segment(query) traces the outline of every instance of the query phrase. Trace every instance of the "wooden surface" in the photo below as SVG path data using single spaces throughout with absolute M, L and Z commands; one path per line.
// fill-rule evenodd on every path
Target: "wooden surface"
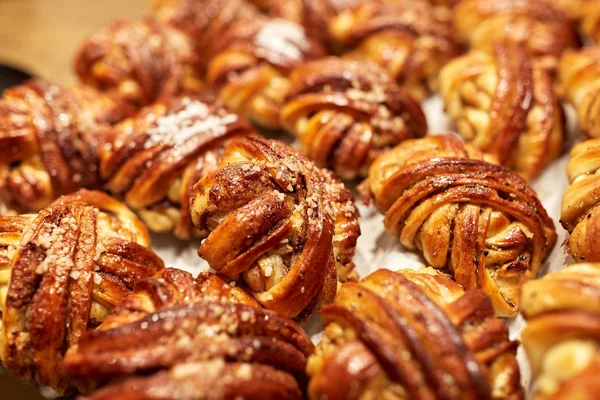
M 0 63 L 8 64 L 25 69 L 33 74 L 65 83 L 74 83 L 75 79 L 72 73 L 72 57 L 80 42 L 105 23 L 113 19 L 133 19 L 141 17 L 147 11 L 149 0 L 0 0 Z M 39 394 L 39 389 L 12 380 L 0 374 L 0 399 L 17 400 L 44 399 Z

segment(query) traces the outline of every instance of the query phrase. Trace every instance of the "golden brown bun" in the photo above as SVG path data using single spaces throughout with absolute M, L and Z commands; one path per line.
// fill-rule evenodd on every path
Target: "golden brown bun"
M 354 279 L 352 258 L 359 233 L 358 215 L 351 193 L 325 170 L 320 169 L 294 150 L 279 142 L 252 137 L 242 139 L 233 139 L 226 148 L 219 168 L 204 177 L 195 185 L 191 205 L 192 219 L 197 229 L 208 230 L 209 234 L 200 247 L 199 253 L 219 275 L 231 280 L 243 283 L 263 306 L 295 319 L 304 320 L 322 304 L 332 302 L 338 281 Z
M 163 267 L 162 261 L 149 249 L 150 241 L 146 227 L 122 204 L 100 192 L 82 190 L 73 194 L 61 197 L 37 215 L 11 216 L 0 216 L 0 308 L 2 315 L 0 334 L 0 357 L 3 365 L 13 374 L 22 379 L 31 380 L 60 394 L 72 391 L 73 385 L 65 376 L 61 364 L 64 353 L 69 345 L 77 343 L 85 332 L 97 326 L 117 303 L 127 296 L 137 281 L 150 276 Z
M 405 141 L 376 160 L 371 166 L 368 180 L 362 185 L 362 191 L 373 198 L 376 207 L 385 215 L 384 224 L 388 232 L 399 237 L 402 245 L 408 249 L 420 251 L 429 265 L 439 269 L 447 268 L 457 282 L 466 289 L 480 288 L 491 297 L 497 314 L 503 317 L 512 317 L 518 312 L 521 285 L 528 279 L 535 278 L 542 263 L 556 242 L 556 233 L 552 221 L 534 192 L 521 177 L 506 168 L 482 161 L 483 155 L 451 135 L 440 135 Z
M 161 232 L 174 231 L 177 238 L 188 239 L 196 233 L 190 218 L 189 205 L 192 186 L 204 175 L 216 168 L 221 158 L 225 144 L 231 137 L 251 135 L 255 132 L 249 123 L 218 103 L 195 96 L 180 96 L 161 101 L 142 109 L 137 115 L 118 124 L 105 135 L 100 155 L 100 172 L 107 190 L 116 195 L 123 196 L 127 204 L 140 214 L 151 230 Z
M 323 307 L 322 312 L 325 331 L 323 339 L 310 359 L 306 370 L 310 378 L 308 393 L 311 400 L 413 399 L 523 399 L 519 368 L 515 357 L 517 344 L 509 339 L 507 326 L 495 316 L 491 300 L 479 289 L 465 291 L 448 277 L 431 268 L 418 271 L 404 270 L 394 272 L 384 269 L 376 271 L 359 282 L 343 284 L 334 303 Z
M 281 119 L 283 127 L 294 133 L 300 140 L 304 152 L 317 166 L 330 168 L 343 179 L 353 179 L 366 176 L 369 166 L 376 157 L 408 138 L 425 136 L 427 129 L 427 122 L 419 104 L 406 92 L 395 84 L 385 71 L 373 64 L 340 59 L 333 57 L 306 63 L 291 72 L 290 79 L 290 89 L 285 105 L 281 112 Z
M 550 74 L 528 55 L 523 48 L 513 44 L 507 43 L 495 46 L 492 55 L 479 50 L 474 50 L 448 63 L 440 72 L 440 90 L 447 112 L 456 125 L 459 132 L 464 139 L 483 151 L 496 157 L 500 163 L 514 170 L 528 180 L 537 177 L 545 167 L 562 153 L 565 137 L 565 119 L 563 109 L 556 94 Z
M 523 288 L 522 302 L 523 312 L 527 320 L 527 325 L 522 335 L 523 345 L 528 355 L 534 379 L 534 394 L 532 398 L 536 400 L 592 400 L 597 398 L 600 388 L 598 377 L 600 373 L 600 264 L 576 264 L 567 267 L 561 271 L 549 274 L 540 279 L 526 283 Z

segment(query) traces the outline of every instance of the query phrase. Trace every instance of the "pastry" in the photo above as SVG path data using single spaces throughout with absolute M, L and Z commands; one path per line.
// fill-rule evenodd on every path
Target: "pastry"
M 93 400 L 142 399 L 262 399 L 303 399 L 301 389 L 307 357 L 313 350 L 310 338 L 292 321 L 274 312 L 260 308 L 250 297 L 237 297 L 226 282 L 210 274 L 201 274 L 196 280 L 182 271 L 168 269 L 155 278 L 141 281 L 136 286 L 134 295 L 114 311 L 123 314 L 119 320 L 107 320 L 107 325 L 86 335 L 78 344 L 70 348 L 65 359 L 65 369 L 89 390 L 102 386 L 85 399 Z
M 197 72 L 197 56 L 189 39 L 185 34 L 152 18 L 147 18 L 140 21 L 115 21 L 103 27 L 82 45 L 75 59 L 75 69 L 82 82 L 123 99 L 136 106 L 148 105 L 156 100 L 182 93 L 195 93 L 202 89 L 202 85 Z
M 447 276 L 431 268 L 417 271 L 403 270 L 395 272 L 385 269 L 378 270 L 357 283 L 345 283 L 340 289 L 334 303 L 322 308 L 324 336 L 308 363 L 307 370 L 310 379 L 308 391 L 311 400 L 377 399 L 523 399 L 519 368 L 515 355 L 518 344 L 509 339 L 507 326 L 495 316 L 492 302 L 480 289 L 464 290 Z
M 563 56 L 559 65 L 559 70 L 561 81 L 561 87 L 565 96 L 574 107 L 577 114 L 578 125 L 581 131 L 586 135 L 590 137 L 600 137 L 600 46 L 591 46 L 575 52 L 568 53 Z
M 562 153 L 566 135 L 565 120 L 563 109 L 557 97 L 550 74 L 519 45 L 507 43 L 494 47 L 493 53 L 489 54 L 479 50 L 472 50 L 465 55 L 451 61 L 440 72 L 440 91 L 448 114 L 455 124 L 458 131 L 464 139 L 483 151 L 496 157 L 500 163 L 514 170 L 528 180 L 537 177 L 545 167 Z
M 534 380 L 532 399 L 539 400 L 592 400 L 597 398 L 600 388 L 598 377 L 600 373 L 600 264 L 576 264 L 567 267 L 561 271 L 549 274 L 538 280 L 528 282 L 524 285 L 522 299 L 523 312 L 527 320 L 527 325 L 522 334 L 522 342 L 528 356 Z
M 383 67 L 398 83 L 407 88 L 412 95 L 419 99 L 423 99 L 437 88 L 437 76 L 442 66 L 451 59 L 459 54 L 460 48 L 454 34 L 450 22 L 438 16 L 433 6 L 425 1 L 402 0 L 390 2 L 371 0 L 358 7 L 344 11 L 330 21 L 329 28 L 333 44 L 348 58 L 371 61 Z
M 457 282 L 466 289 L 480 288 L 491 298 L 498 315 L 504 317 L 515 316 L 519 308 L 520 289 L 523 282 L 536 276 L 542 263 L 557 241 L 553 223 L 536 195 L 517 174 L 503 167 L 483 161 L 481 153 L 450 135 L 440 135 L 405 141 L 376 160 L 369 169 L 369 179 L 362 184 L 361 190 L 365 198 L 372 197 L 378 210 L 385 214 L 384 224 L 387 231 L 397 237 L 405 248 L 421 252 L 427 264 L 439 269 L 447 268 Z
M 198 180 L 216 167 L 221 158 L 224 145 L 232 137 L 254 134 L 254 130 L 249 123 L 219 104 L 199 97 L 179 96 L 155 103 L 142 109 L 137 115 L 118 124 L 105 135 L 100 154 L 100 173 L 107 190 L 113 194 L 124 197 L 126 203 L 135 210 L 153 231 L 162 232 L 174 231 L 176 236 L 183 239 L 188 239 L 197 234 L 191 222 L 189 204 L 192 187 Z
M 575 30 L 567 14 L 558 7 L 552 4 L 552 0 L 461 0 L 453 10 L 453 22 L 458 35 L 472 47 L 491 53 L 494 51 L 494 45 L 502 41 L 514 42 L 521 45 L 539 61 L 541 66 L 554 70 L 563 51 L 569 48 L 576 47 L 579 43 Z
M 427 122 L 419 104 L 406 92 L 395 84 L 385 71 L 373 64 L 332 58 L 308 62 L 293 70 L 290 76 L 290 88 L 286 102 L 281 112 L 281 120 L 284 128 L 294 133 L 299 139 L 304 153 L 320 167 L 326 167 L 332 170 L 343 179 L 354 179 L 358 177 L 365 177 L 370 164 L 377 156 L 408 138 L 425 136 L 427 129 Z
M 99 133 L 115 122 L 131 113 L 131 108 L 89 88 L 80 86 L 69 88 L 44 80 L 32 80 L 5 90 L 0 101 L 0 201 L 7 209 L 19 212 L 36 212 L 47 206 L 60 195 L 74 192 L 79 188 L 95 188 L 99 187 L 97 145 Z
M 253 137 L 230 140 L 218 169 L 206 175 L 194 186 L 190 208 L 193 222 L 198 229 L 208 231 L 209 235 L 201 244 L 199 253 L 218 274 L 230 281 L 244 284 L 248 290 L 264 307 L 300 321 L 304 320 L 321 305 L 332 301 L 335 295 L 337 282 L 355 279 L 352 260 L 357 239 L 360 232 L 357 210 L 353 202 L 352 195 L 342 184 L 333 179 L 330 173 L 317 167 L 294 150 L 279 142 Z
M 0 216 L 0 308 L 2 319 L 0 326 L 0 359 L 9 372 L 22 379 L 31 380 L 60 394 L 70 393 L 74 389 L 71 381 L 65 376 L 61 363 L 67 347 L 78 342 L 85 332 L 98 326 L 114 306 L 129 294 L 137 280 L 150 276 L 163 267 L 162 261 L 149 249 L 150 241 L 146 227 L 122 204 L 100 192 L 83 190 L 60 198 L 36 215 Z
M 600 2 L 597 0 L 551 0 L 553 4 L 567 14 L 572 21 L 576 24 L 581 37 L 585 40 L 597 43 L 600 39 Z
M 598 251 L 600 244 L 600 238 L 596 231 L 600 228 L 600 210 L 599 206 L 600 186 L 600 139 L 592 139 L 576 145 L 571 151 L 569 161 L 567 165 L 567 174 L 570 185 L 565 192 L 562 200 L 561 211 L 561 224 L 571 235 L 566 242 L 565 248 L 577 262 L 600 262 L 600 255 Z

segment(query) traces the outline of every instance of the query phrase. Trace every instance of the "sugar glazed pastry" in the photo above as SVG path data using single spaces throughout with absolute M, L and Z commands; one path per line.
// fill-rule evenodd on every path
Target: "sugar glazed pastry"
M 82 45 L 75 59 L 76 71 L 82 82 L 121 98 L 137 106 L 147 105 L 159 99 L 182 93 L 197 93 L 202 87 L 196 70 L 198 61 L 192 44 L 185 34 L 152 18 L 147 18 L 136 22 L 122 21 L 115 21 L 103 27 Z
M 437 88 L 437 75 L 444 64 L 461 52 L 449 21 L 439 17 L 432 5 L 425 1 L 417 1 L 405 0 L 389 2 L 376 0 L 362 3 L 359 7 L 352 8 L 344 11 L 330 21 L 329 28 L 333 43 L 346 57 L 358 60 L 371 61 L 381 66 L 400 84 L 408 89 L 410 93 L 418 99 L 423 99 Z
M 545 167 L 562 153 L 566 134 L 564 111 L 556 94 L 550 74 L 521 47 L 510 43 L 495 46 L 491 54 L 478 50 L 472 50 L 467 54 L 453 60 L 444 67 L 440 74 L 440 91 L 448 114 L 455 124 L 458 131 L 464 139 L 483 151 L 496 157 L 500 163 L 514 170 L 527 179 L 532 179 L 539 175 Z
M 33 381 L 59 394 L 72 393 L 73 383 L 65 376 L 61 363 L 67 347 L 78 342 L 85 332 L 98 326 L 116 304 L 128 295 L 137 281 L 150 276 L 163 267 L 162 261 L 149 249 L 150 241 L 146 227 L 122 204 L 100 192 L 82 190 L 73 194 L 61 197 L 37 215 L 0 216 L 0 308 L 2 319 L 0 327 L 0 360 L 10 373 L 22 379 Z
M 119 318 L 108 320 L 97 331 L 91 332 L 70 349 L 65 360 L 65 369 L 89 390 L 104 385 L 85 399 L 91 400 L 144 399 L 276 399 L 302 399 L 302 385 L 307 357 L 314 350 L 310 338 L 292 321 L 274 312 L 260 308 L 254 300 L 238 288 L 232 288 L 224 281 L 208 273 L 201 274 L 195 281 L 188 273 L 167 268 L 155 278 L 143 280 L 136 286 L 134 295 L 122 303 L 115 311 Z
M 97 147 L 98 135 L 110 125 L 132 112 L 130 108 L 90 88 L 80 86 L 69 88 L 44 80 L 33 80 L 5 90 L 0 101 L 0 202 L 4 203 L 4 207 L 19 212 L 36 212 L 47 206 L 60 195 L 71 193 L 82 187 L 99 188 Z
M 308 393 L 310 400 L 377 399 L 523 399 L 519 368 L 515 355 L 518 344 L 509 339 L 507 326 L 495 316 L 490 298 L 478 289 L 465 291 L 448 277 L 431 268 L 418 271 L 402 270 L 395 272 L 385 269 L 378 270 L 357 283 L 345 283 L 340 289 L 334 303 L 322 308 L 324 335 L 314 354 L 309 359 L 307 370 L 310 378 Z
M 567 14 L 549 0 L 461 0 L 453 10 L 453 23 L 459 36 L 473 48 L 480 49 L 490 53 L 494 52 L 494 45 L 501 41 L 508 41 L 521 45 L 540 62 L 541 66 L 553 70 L 557 67 L 557 62 L 561 55 L 566 49 L 578 46 L 579 42 L 573 25 Z
M 372 197 L 378 210 L 385 214 L 384 224 L 387 231 L 398 237 L 405 248 L 421 252 L 427 264 L 439 269 L 447 268 L 457 282 L 466 289 L 480 288 L 491 297 L 498 316 L 513 317 L 519 309 L 520 289 L 525 280 L 535 278 L 542 263 L 556 242 L 556 234 L 552 221 L 534 192 L 517 174 L 505 168 L 483 161 L 482 154 L 450 135 L 441 135 L 406 141 L 377 159 L 370 168 L 368 180 L 361 186 L 365 198 Z
M 524 285 L 522 301 L 523 312 L 527 320 L 527 325 L 522 335 L 522 342 L 528 356 L 534 380 L 534 392 L 532 398 L 536 400 L 592 400 L 597 398 L 600 388 L 598 377 L 600 370 L 600 264 L 576 264 L 567 267 L 561 271 L 549 274 L 538 280 L 531 281 Z
M 283 127 L 294 133 L 300 140 L 304 152 L 317 166 L 330 168 L 343 179 L 353 179 L 366 176 L 369 165 L 378 156 L 396 145 L 405 139 L 424 136 L 427 131 L 427 122 L 419 104 L 405 91 L 396 85 L 384 70 L 374 64 L 331 58 L 308 62 L 293 71 L 290 76 L 291 83 L 286 102 L 281 112 L 281 119 Z
M 567 167 L 567 174 L 570 185 L 565 192 L 562 200 L 561 211 L 561 224 L 571 234 L 565 244 L 565 248 L 577 262 L 600 262 L 600 255 L 598 250 L 600 243 L 600 238 L 597 232 L 600 227 L 600 203 L 599 199 L 600 193 L 600 139 L 592 139 L 574 146 L 570 153 L 570 157 Z
M 590 137 L 600 137 L 600 46 L 590 46 L 575 52 L 571 52 L 564 55 L 560 63 L 559 68 L 562 90 L 565 96 L 574 107 L 577 114 L 578 125 L 581 131 L 586 135 Z
M 192 186 L 204 175 L 216 168 L 220 160 L 226 142 L 233 137 L 254 134 L 254 130 L 248 122 L 231 112 L 219 103 L 196 96 L 179 96 L 155 103 L 141 110 L 139 114 L 118 124 L 106 134 L 100 154 L 101 162 L 100 172 L 108 191 L 124 198 L 126 203 L 135 210 L 153 231 L 162 232 L 173 231 L 178 238 L 187 239 L 199 233 L 194 228 L 190 218 L 189 205 Z
M 265 307 L 297 320 L 303 320 L 323 304 L 333 301 L 338 281 L 355 280 L 352 260 L 357 239 L 360 233 L 357 211 L 350 192 L 326 171 L 317 167 L 294 150 L 279 142 L 250 137 L 232 140 L 226 148 L 219 168 L 204 177 L 195 185 L 190 208 L 194 225 L 201 230 L 207 230 L 209 234 L 200 247 L 199 253 L 217 273 L 228 280 L 244 284 L 252 295 Z

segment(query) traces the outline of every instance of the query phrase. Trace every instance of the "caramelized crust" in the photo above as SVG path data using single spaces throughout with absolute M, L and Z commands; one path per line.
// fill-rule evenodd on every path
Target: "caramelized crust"
M 563 196 L 561 208 L 561 224 L 571 235 L 567 241 L 565 247 L 575 260 L 581 262 L 585 261 L 592 262 L 600 262 L 600 255 L 598 251 L 600 244 L 600 206 L 600 139 L 592 139 L 576 145 L 571 151 L 569 161 L 567 165 L 567 173 L 570 184 Z
M 462 0 L 453 10 L 453 22 L 459 36 L 474 48 L 483 50 L 491 54 L 494 50 L 494 46 L 497 42 L 506 41 L 520 44 L 537 59 L 542 67 L 554 70 L 562 52 L 568 48 L 575 47 L 579 44 L 575 30 L 567 14 L 549 0 Z
M 535 278 L 542 263 L 557 241 L 553 223 L 536 195 L 523 179 L 510 170 L 481 160 L 482 155 L 449 134 L 406 141 L 377 159 L 371 166 L 368 179 L 361 187 L 366 197 L 372 196 L 376 206 L 385 215 L 384 224 L 388 232 L 399 237 L 402 245 L 408 249 L 420 251 L 428 264 L 438 269 L 447 268 L 458 283 L 467 289 L 479 287 L 492 299 L 497 315 L 512 318 L 518 311 L 521 284 L 528 279 Z
M 283 127 L 294 133 L 300 140 L 304 152 L 317 166 L 330 168 L 343 179 L 353 179 L 366 176 L 369 165 L 376 157 L 408 138 L 425 136 L 427 129 L 426 119 L 418 103 L 407 93 L 395 84 L 385 71 L 373 64 L 331 58 L 306 63 L 294 70 L 290 76 L 290 90 L 285 104 L 281 112 L 281 119 Z
M 479 149 L 496 157 L 500 163 L 514 170 L 528 180 L 536 177 L 552 161 L 562 153 L 565 137 L 565 119 L 563 109 L 556 95 L 550 74 L 528 55 L 525 50 L 517 45 L 508 43 L 495 46 L 492 55 L 479 50 L 474 50 L 448 63 L 440 72 L 440 90 L 447 112 L 456 125 L 461 136 Z
M 75 59 L 76 72 L 84 83 L 123 99 L 137 106 L 147 105 L 159 99 L 182 93 L 191 93 L 198 92 L 202 86 L 195 70 L 197 62 L 192 44 L 184 34 L 151 18 L 133 22 L 123 21 L 115 21 L 101 29 L 82 45 Z
M 125 206 L 101 192 L 83 190 L 60 198 L 36 216 L 0 216 L 0 308 L 2 315 L 0 334 L 0 353 L 2 364 L 13 374 L 23 379 L 36 381 L 39 385 L 53 389 L 60 395 L 74 390 L 72 384 L 64 374 L 61 363 L 67 347 L 78 342 L 86 331 L 96 327 L 106 316 L 117 302 L 126 297 L 139 279 L 150 276 L 163 267 L 162 261 L 149 249 L 150 241 L 146 228 Z
M 0 198 L 5 207 L 21 212 L 37 211 L 47 206 L 60 195 L 71 193 L 82 187 L 95 188 L 99 185 L 97 152 L 97 135 L 110 124 L 122 118 L 132 110 L 92 89 L 81 86 L 69 88 L 43 80 L 32 80 L 24 84 L 7 89 L 0 100 Z
M 576 110 L 579 127 L 582 132 L 590 137 L 600 137 L 600 46 L 591 46 L 578 51 L 565 54 L 561 60 L 559 68 L 562 89 L 563 93 Z
M 337 278 L 342 281 L 354 279 L 352 258 L 359 233 L 358 215 L 351 193 L 325 170 L 319 169 L 297 152 L 279 142 L 250 137 L 245 139 L 233 139 L 227 146 L 219 168 L 205 176 L 194 186 L 191 205 L 192 218 L 196 228 L 211 232 L 200 247 L 199 253 L 218 274 L 229 280 L 242 282 L 263 306 L 295 319 L 304 320 L 322 304 L 331 302 L 336 292 Z
M 188 239 L 196 233 L 190 219 L 189 204 L 192 187 L 201 177 L 216 168 L 221 158 L 225 143 L 232 137 L 254 134 L 254 130 L 249 123 L 230 112 L 220 104 L 197 97 L 182 96 L 155 103 L 143 109 L 133 118 L 123 121 L 108 132 L 101 150 L 101 176 L 106 183 L 107 190 L 116 195 L 124 196 L 126 203 L 139 213 L 151 230 L 160 232 L 175 231 L 175 235 L 183 239 Z
M 491 300 L 479 289 L 465 291 L 448 277 L 430 267 L 419 271 L 401 270 L 395 273 L 385 269 L 378 270 L 357 283 L 345 283 L 340 289 L 333 304 L 324 306 L 322 312 L 325 331 L 323 339 L 309 360 L 307 370 L 310 380 L 308 391 L 310 399 L 345 400 L 392 399 L 524 399 L 518 364 L 515 358 L 517 343 L 510 341 L 506 325 L 495 316 Z
M 212 274 L 204 273 L 194 280 L 187 272 L 166 268 L 154 278 L 142 280 L 136 285 L 134 294 L 117 307 L 114 314 L 102 324 L 99 330 L 91 332 L 70 349 L 65 359 L 66 370 L 85 385 L 91 393 L 89 400 L 118 399 L 302 399 L 301 389 L 307 357 L 314 350 L 310 338 L 293 322 L 271 311 L 262 309 L 255 300 L 238 288 L 232 288 L 224 281 Z M 92 390 L 107 385 L 96 391 Z
M 433 6 L 425 1 L 404 0 L 389 2 L 377 0 L 371 0 L 358 7 L 344 11 L 330 21 L 329 28 L 333 42 L 340 51 L 346 53 L 346 57 L 358 60 L 371 61 L 379 65 L 389 72 L 392 77 L 418 99 L 423 99 L 437 88 L 437 75 L 442 66 L 448 61 L 459 54 L 460 48 L 454 36 L 453 30 L 449 21 L 438 16 Z
M 546 275 L 542 279 L 528 282 L 524 285 L 522 299 L 523 312 L 528 322 L 522 336 L 523 344 L 528 356 L 535 381 L 533 400 L 565 400 L 569 399 L 588 400 L 596 399 L 600 389 L 598 377 L 600 373 L 600 264 L 574 264 L 560 271 Z

